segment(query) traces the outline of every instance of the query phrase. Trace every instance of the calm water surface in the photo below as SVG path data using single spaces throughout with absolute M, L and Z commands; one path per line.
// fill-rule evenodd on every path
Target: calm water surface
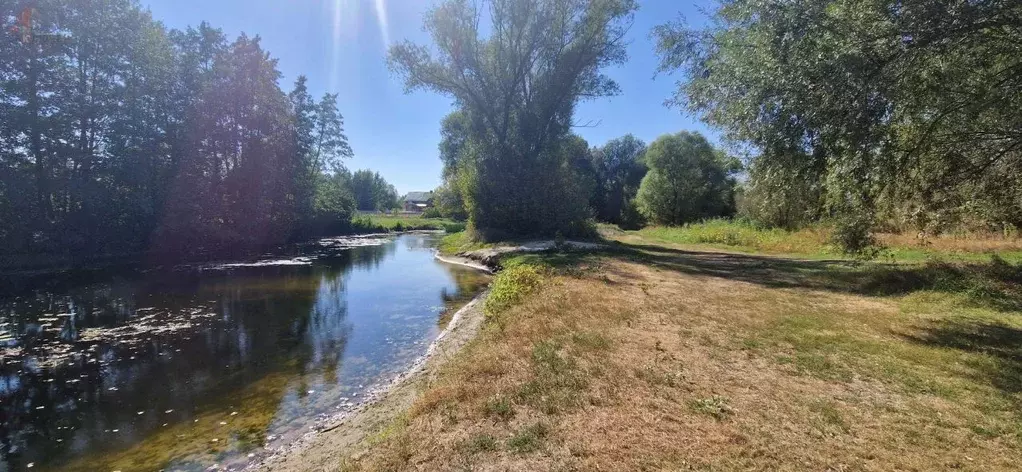
M 52 283 L 45 288 L 0 300 L 0 472 L 28 470 L 105 471 L 204 470 L 210 467 L 239 468 L 271 447 L 288 442 L 313 427 L 316 421 L 343 411 L 411 365 L 437 336 L 448 313 L 477 293 L 487 281 L 482 273 L 434 261 L 432 248 L 439 236 L 413 234 L 384 239 L 334 239 L 290 249 L 289 253 L 238 263 L 110 273 Z

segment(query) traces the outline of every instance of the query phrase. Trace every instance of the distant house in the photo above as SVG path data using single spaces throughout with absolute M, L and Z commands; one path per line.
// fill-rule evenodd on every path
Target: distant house
M 409 192 L 404 199 L 404 211 L 409 212 L 422 212 L 433 206 L 433 192 Z

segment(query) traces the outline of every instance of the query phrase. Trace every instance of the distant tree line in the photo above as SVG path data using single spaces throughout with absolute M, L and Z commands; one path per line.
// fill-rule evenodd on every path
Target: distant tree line
M 392 190 L 375 173 L 367 187 L 361 186 L 365 174 L 345 171 L 342 160 L 352 156 L 334 94 L 313 99 L 302 76 L 290 92 L 281 91 L 276 60 L 260 47 L 259 37 L 226 38 L 222 31 L 205 24 L 182 31 L 165 28 L 133 0 L 103 0 L 84 2 L 41 0 L 33 2 L 31 34 L 22 35 L 15 21 L 24 6 L 12 1 L 0 5 L 3 39 L 0 43 L 0 253 L 119 252 L 151 249 L 170 252 L 258 248 L 296 238 L 346 230 L 355 207 L 393 201 Z

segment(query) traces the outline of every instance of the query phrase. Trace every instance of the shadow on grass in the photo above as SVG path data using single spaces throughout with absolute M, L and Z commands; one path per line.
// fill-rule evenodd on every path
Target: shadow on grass
M 927 346 L 951 349 L 988 356 L 984 358 L 976 358 L 969 364 L 990 381 L 993 386 L 1018 402 L 1016 394 L 1022 393 L 1022 329 L 994 322 L 971 320 L 952 320 L 936 322 L 923 328 L 916 334 L 902 336 L 908 341 Z
M 1022 264 L 1012 264 L 995 257 L 991 262 L 953 264 L 942 262 L 929 262 L 922 264 L 859 263 L 845 260 L 804 260 L 744 254 L 691 251 L 653 245 L 616 243 L 611 246 L 612 253 L 650 264 L 660 268 L 692 275 L 718 277 L 780 288 L 801 288 L 835 291 L 870 296 L 888 296 L 903 295 L 919 291 L 931 291 L 962 295 L 973 305 L 1004 312 L 1022 311 Z

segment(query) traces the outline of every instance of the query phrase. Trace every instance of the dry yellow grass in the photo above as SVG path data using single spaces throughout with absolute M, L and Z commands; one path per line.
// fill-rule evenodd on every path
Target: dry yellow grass
M 1022 327 L 1017 313 L 973 305 L 956 295 L 926 291 L 884 297 L 863 295 L 819 279 L 834 269 L 825 263 L 794 263 L 752 256 L 694 253 L 651 245 L 581 261 L 581 265 L 552 274 L 538 292 L 489 321 L 481 335 L 447 366 L 402 419 L 376 435 L 359 454 L 338 465 L 339 470 L 883 470 L 1017 470 L 1022 446 Z

